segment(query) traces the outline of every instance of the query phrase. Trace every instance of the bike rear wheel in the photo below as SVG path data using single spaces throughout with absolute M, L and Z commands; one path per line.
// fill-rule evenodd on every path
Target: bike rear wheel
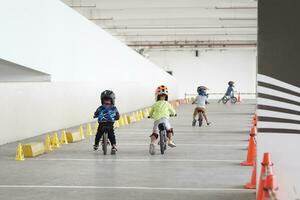
M 237 102 L 237 98 L 235 97 L 231 97 L 231 103 L 234 104 Z
M 165 154 L 164 153 L 166 149 L 166 145 L 165 138 L 164 133 L 165 135 L 165 130 L 160 130 L 159 132 L 160 140 L 159 145 L 160 143 L 160 148 L 161 154 Z
M 106 133 L 104 133 L 103 136 L 103 140 L 102 143 L 103 141 L 102 145 L 103 153 L 105 156 L 107 153 L 108 138 L 108 134 Z

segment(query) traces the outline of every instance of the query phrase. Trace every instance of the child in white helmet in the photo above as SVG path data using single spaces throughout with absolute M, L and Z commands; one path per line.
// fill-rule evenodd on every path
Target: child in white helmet
M 210 122 L 208 120 L 206 112 L 206 105 L 208 97 L 208 95 L 206 92 L 207 88 L 204 86 L 199 86 L 197 89 L 198 95 L 192 104 L 197 104 L 196 108 L 194 109 L 193 116 L 192 126 L 195 126 L 196 124 L 196 118 L 198 114 L 199 116 L 199 126 L 202 126 L 202 122 L 203 120 L 202 116 L 203 116 L 208 126 L 209 124 L 210 126 Z

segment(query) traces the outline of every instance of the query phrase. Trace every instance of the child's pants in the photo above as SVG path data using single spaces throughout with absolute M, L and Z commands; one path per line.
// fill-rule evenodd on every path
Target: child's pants
M 154 121 L 153 132 L 153 133 L 157 133 L 158 127 L 158 126 L 160 123 L 164 123 L 166 128 L 166 130 L 170 130 L 171 128 L 171 126 L 168 119 L 166 118 L 161 118 L 161 119 Z
M 99 145 L 99 143 L 105 131 L 108 133 L 108 138 L 111 144 L 114 145 L 116 144 L 116 140 L 114 130 L 114 123 L 112 122 L 100 122 L 98 128 L 97 133 L 95 139 L 95 145 Z
M 194 120 L 199 113 L 200 116 L 200 112 L 205 114 L 206 112 L 206 111 L 204 107 L 197 107 L 194 109 L 193 118 L 194 116 Z

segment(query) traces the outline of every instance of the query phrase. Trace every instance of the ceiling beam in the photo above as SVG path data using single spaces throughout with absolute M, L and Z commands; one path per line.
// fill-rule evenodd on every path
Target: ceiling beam
M 251 28 L 255 29 L 258 27 L 253 25 L 247 26 L 224 26 L 220 25 L 222 26 L 121 26 L 109 27 L 105 27 L 102 29 L 111 30 L 131 30 L 129 29 L 137 30 L 141 29 L 143 30 L 162 29 L 170 29 L 174 30 L 179 29 L 216 29 L 253 29 Z

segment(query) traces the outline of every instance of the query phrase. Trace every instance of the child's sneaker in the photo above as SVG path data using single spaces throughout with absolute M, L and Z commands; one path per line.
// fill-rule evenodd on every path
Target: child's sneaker
M 192 122 L 192 126 L 195 126 L 196 125 L 196 121 L 195 118 Z
M 93 148 L 96 152 L 98 150 L 99 146 L 100 145 L 93 145 Z
M 212 122 L 207 122 L 208 127 L 211 123 Z
M 172 148 L 176 147 L 175 143 L 172 141 L 168 141 L 168 146 L 172 147 Z
M 112 147 L 111 151 L 111 155 L 115 155 L 117 150 L 117 148 L 116 147 Z
M 149 152 L 151 155 L 155 155 L 155 145 L 154 144 L 150 144 L 149 148 Z

